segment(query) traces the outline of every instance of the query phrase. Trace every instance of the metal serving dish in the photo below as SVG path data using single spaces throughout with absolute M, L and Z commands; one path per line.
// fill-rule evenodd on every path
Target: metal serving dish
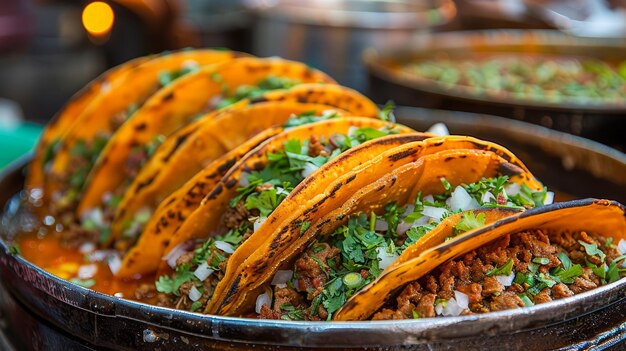
M 5 233 L 0 243 L 0 329 L 4 329 L 4 338 L 0 335 L 0 346 L 11 344 L 16 349 L 50 349 L 54 350 L 103 349 L 171 350 L 206 349 L 244 349 L 254 346 L 258 349 L 280 348 L 286 350 L 308 347 L 319 349 L 341 348 L 346 349 L 372 348 L 429 350 L 434 349 L 501 349 L 505 347 L 531 349 L 586 349 L 590 347 L 607 349 L 626 341 L 626 279 L 573 297 L 533 307 L 481 315 L 434 319 L 378 322 L 337 323 L 272 321 L 208 316 L 145 305 L 101 294 L 69 283 L 47 273 L 21 258 L 9 254 L 7 238 Z M 626 155 L 594 142 L 520 122 L 486 116 L 409 108 L 399 108 L 396 113 L 399 121 L 421 130 L 438 121 L 446 122 L 453 133 L 474 135 L 504 144 L 521 157 L 534 172 L 550 186 L 573 196 L 590 196 L 607 197 L 626 202 Z M 20 191 L 23 180 L 23 168 L 29 159 L 23 159 L 5 172 L 0 179 L 0 203 L 5 204 L 12 195 Z
M 440 57 L 470 57 L 477 54 L 540 54 L 554 56 L 590 57 L 615 62 L 620 62 L 626 59 L 626 39 L 614 39 L 584 38 L 569 36 L 557 31 L 543 30 L 531 31 L 509 30 L 488 30 L 463 32 L 433 33 L 416 36 L 411 45 L 386 51 L 369 50 L 364 53 L 363 58 L 369 73 L 369 96 L 380 104 L 393 99 L 398 105 L 403 105 L 491 114 L 525 121 L 593 139 L 626 150 L 626 139 L 622 136 L 626 128 L 626 104 L 588 103 L 555 103 L 526 100 L 517 100 L 512 98 L 480 96 L 462 87 L 444 88 L 433 82 L 408 73 L 400 73 L 397 68 L 404 63 L 420 59 L 434 59 Z

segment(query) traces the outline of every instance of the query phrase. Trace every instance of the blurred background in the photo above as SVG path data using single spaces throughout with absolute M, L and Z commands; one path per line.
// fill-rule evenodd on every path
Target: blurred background
M 626 66 L 619 66 L 625 59 L 626 1 L 582 0 L 555 1 L 539 0 L 226 0 L 121 0 L 95 1 L 64 0 L 0 0 L 0 167 L 29 149 L 37 137 L 42 124 L 46 123 L 76 91 L 108 68 L 138 56 L 185 47 L 223 47 L 263 56 L 279 56 L 302 61 L 328 72 L 341 83 L 362 91 L 379 103 L 393 98 L 399 104 L 493 114 L 524 120 L 595 139 L 623 150 L 624 140 L 625 101 L 619 93 L 626 93 L 622 80 L 626 79 Z M 469 94 L 443 89 L 431 89 L 440 76 L 431 79 L 428 84 L 391 70 L 396 60 L 417 58 L 433 60 L 486 51 L 492 45 L 497 52 L 510 50 L 515 55 L 540 51 L 549 55 L 592 56 L 610 63 L 617 74 L 604 80 L 617 80 L 617 95 L 610 101 L 585 103 L 555 100 L 547 103 L 522 103 L 498 96 L 476 98 Z M 467 37 L 461 31 L 480 31 Z M 601 90 L 591 94 L 603 95 Z

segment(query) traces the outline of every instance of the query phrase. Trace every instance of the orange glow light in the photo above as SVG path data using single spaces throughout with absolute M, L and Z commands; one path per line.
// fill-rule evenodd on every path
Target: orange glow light
M 91 36 L 102 36 L 107 34 L 111 29 L 114 23 L 114 13 L 110 5 L 104 2 L 98 1 L 89 4 L 85 7 L 82 13 L 82 22 L 84 27 Z

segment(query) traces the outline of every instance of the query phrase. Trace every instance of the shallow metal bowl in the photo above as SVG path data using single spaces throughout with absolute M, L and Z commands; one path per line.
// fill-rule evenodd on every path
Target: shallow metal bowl
M 474 316 L 400 321 L 331 323 L 274 321 L 208 316 L 146 305 L 98 293 L 57 278 L 24 260 L 9 253 L 9 243 L 5 233 L 0 243 L 0 320 L 5 337 L 0 332 L 0 348 L 61 350 L 90 349 L 184 350 L 193 349 L 271 349 L 279 347 L 284 350 L 302 348 L 329 349 L 333 348 L 350 349 L 370 348 L 427 350 L 434 349 L 553 349 L 620 348 L 626 337 L 626 279 L 573 297 L 533 307 Z M 400 122 L 423 130 L 436 121 L 446 122 L 452 133 L 473 135 L 501 143 L 517 153 L 548 186 L 578 197 L 593 195 L 626 202 L 626 155 L 597 143 L 523 123 L 486 116 L 406 108 L 399 108 L 396 113 Z M 29 159 L 23 159 L 0 176 L 0 200 L 3 204 L 22 188 L 24 167 Z
M 383 51 L 369 50 L 364 53 L 363 58 L 369 74 L 369 96 L 381 104 L 390 99 L 401 105 L 491 114 L 526 121 L 600 141 L 626 150 L 626 142 L 623 135 L 626 130 L 626 104 L 591 101 L 579 102 L 573 101 L 561 102 L 539 101 L 531 99 L 517 99 L 509 96 L 478 94 L 471 88 L 460 86 L 446 88 L 433 81 L 398 70 L 403 64 L 417 60 L 447 58 L 467 58 L 494 54 L 517 55 L 537 55 L 596 58 L 619 64 L 626 58 L 626 39 L 583 38 L 570 36 L 557 31 L 545 30 L 485 30 L 425 34 L 416 36 L 411 44 Z

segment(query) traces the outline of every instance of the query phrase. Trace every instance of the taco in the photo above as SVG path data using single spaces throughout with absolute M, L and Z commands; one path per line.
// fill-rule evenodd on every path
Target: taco
M 244 109 L 225 112 L 218 117 L 201 119 L 171 135 L 139 171 L 121 200 L 111 226 L 111 236 L 118 239 L 124 231 L 134 236 L 144 228 L 135 218 L 147 220 L 156 206 L 171 193 L 218 156 L 240 144 L 254 134 L 275 125 L 281 125 L 293 114 L 300 115 L 300 118 L 291 118 L 284 127 L 290 127 L 318 120 L 317 116 L 330 107 L 337 108 L 348 108 L 347 112 L 355 116 L 374 117 L 378 116 L 378 108 L 369 99 L 350 89 L 336 85 L 322 84 L 302 84 L 286 90 L 270 91 L 261 98 L 269 102 L 258 102 Z M 335 114 L 342 112 L 336 109 Z M 249 122 L 241 125 L 244 120 Z M 314 104 L 321 102 L 325 105 Z
M 454 316 L 489 312 L 531 306 L 575 295 L 621 279 L 626 276 L 626 218 L 624 205 L 608 200 L 586 199 L 560 203 L 530 210 L 469 231 L 442 244 L 424 251 L 416 257 L 386 272 L 350 300 L 336 315 L 337 320 L 422 318 L 440 316 Z
M 228 51 L 202 50 L 186 50 L 164 55 L 132 67 L 123 77 L 114 81 L 96 96 L 92 100 L 78 116 L 73 116 L 76 120 L 64 134 L 51 157 L 50 165 L 46 170 L 46 180 L 44 184 L 44 193 L 50 197 L 51 203 L 50 209 L 57 214 L 74 208 L 78 194 L 81 190 L 86 178 L 99 154 L 112 136 L 156 91 L 171 84 L 181 77 L 199 69 L 199 67 L 233 59 L 239 54 Z
M 302 64 L 279 59 L 264 59 L 240 58 L 212 67 L 207 67 L 185 77 L 162 89 L 148 100 L 118 131 L 108 143 L 87 178 L 76 213 L 79 217 L 88 218 L 96 211 L 100 211 L 104 208 L 115 208 L 115 195 L 121 194 L 130 184 L 130 178 L 136 174 L 163 140 L 178 129 L 190 123 L 194 118 L 211 119 L 218 118 L 219 113 L 209 113 L 202 116 L 203 112 L 225 107 L 234 108 L 244 107 L 246 103 L 243 99 L 258 96 L 269 90 L 289 88 L 302 82 L 334 82 L 329 77 Z M 105 219 L 105 224 L 109 223 L 110 219 Z
M 348 170 L 347 166 L 357 165 L 364 161 L 357 158 L 342 158 L 341 153 L 361 143 L 366 147 L 368 140 L 379 138 L 389 134 L 406 133 L 411 129 L 380 120 L 367 118 L 345 117 L 300 126 L 286 131 L 267 141 L 241 159 L 223 178 L 173 235 L 159 272 L 156 287 L 159 292 L 164 293 L 171 306 L 192 310 L 203 310 L 219 280 L 223 277 L 227 257 L 233 253 L 241 242 L 260 238 L 251 234 L 265 227 L 274 227 L 279 223 L 265 219 L 272 213 L 288 214 L 295 209 L 279 205 L 296 185 L 306 183 L 313 187 L 320 182 L 327 182 Z M 401 135 L 373 146 L 374 150 L 427 136 L 422 134 L 412 135 L 408 140 Z M 194 300 L 197 289 L 203 290 L 203 297 Z M 186 290 L 195 287 L 191 298 Z M 326 171 L 316 172 L 321 167 Z
M 479 182 L 482 177 L 492 178 L 501 175 L 509 175 L 513 184 L 522 184 L 533 192 L 546 192 L 543 188 L 524 168 L 507 161 L 493 152 L 480 150 L 480 148 L 496 149 L 496 145 L 470 138 L 471 142 L 461 137 L 429 138 L 428 139 L 392 149 L 375 158 L 353 173 L 347 173 L 326 187 L 325 191 L 318 190 L 319 197 L 310 201 L 272 233 L 268 233 L 264 242 L 256 245 L 254 251 L 241 258 L 243 263 L 236 265 L 232 272 L 226 272 L 231 281 L 224 281 L 218 286 L 214 305 L 209 306 L 207 312 L 216 314 L 239 315 L 249 312 L 255 306 L 255 298 L 263 288 L 263 283 L 268 282 L 285 262 L 293 263 L 299 253 L 318 236 L 327 237 L 338 226 L 345 224 L 349 213 L 365 212 L 368 216 L 375 212 L 379 214 L 389 206 L 405 206 L 409 200 L 419 198 L 418 191 L 432 195 L 426 200 L 434 201 L 433 195 L 446 196 L 444 185 L 460 194 L 452 197 L 451 206 L 463 209 L 477 208 L 493 199 L 485 199 L 479 203 L 458 185 Z M 427 214 L 425 219 L 444 216 L 451 211 L 432 205 L 426 207 Z M 496 182 L 493 178 L 472 187 L 483 187 Z M 498 184 L 503 185 L 510 178 L 498 178 Z M 492 205 L 520 207 L 518 205 L 505 203 Z M 439 181 L 443 177 L 452 179 L 452 183 Z M 503 155 L 511 154 L 507 151 L 501 151 Z M 303 231 L 299 226 L 304 225 L 307 229 Z
M 223 164 L 231 164 L 262 141 L 279 133 L 285 128 L 295 123 L 299 124 L 308 121 L 317 121 L 341 116 L 342 111 L 328 110 L 328 106 L 312 104 L 284 103 L 269 102 L 252 105 L 246 108 L 224 111 L 216 118 L 199 120 L 173 134 L 157 150 L 141 169 L 130 186 L 123 195 L 111 226 L 111 238 L 115 243 L 116 249 L 125 252 L 132 245 L 141 232 L 157 206 L 173 192 L 192 179 L 192 183 L 187 187 L 183 187 L 182 192 L 196 189 L 190 199 L 182 195 L 185 207 L 192 208 L 198 204 L 193 199 L 199 197 L 200 185 L 206 194 L 228 169 Z M 226 157 L 227 162 L 218 162 L 219 166 L 213 163 L 230 150 L 239 149 Z M 185 220 L 179 212 L 176 216 L 177 221 Z M 173 201 L 169 198 L 166 202 L 172 209 Z M 213 184 L 207 184 L 209 179 L 213 180 Z M 260 139 L 254 136 L 260 132 Z

